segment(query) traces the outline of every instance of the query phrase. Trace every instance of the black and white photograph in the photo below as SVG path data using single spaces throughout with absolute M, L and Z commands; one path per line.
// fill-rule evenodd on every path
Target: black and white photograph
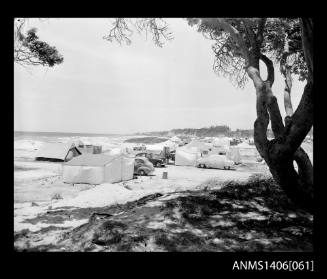
M 13 18 L 14 126 L 14 218 L 14 252 L 313 252 L 314 187 L 313 176 L 313 18 L 306 17 L 214 18 L 99 18 L 93 17 Z M 300 265 L 288 263 L 287 268 L 301 269 Z M 302 268 L 309 269 L 309 261 Z

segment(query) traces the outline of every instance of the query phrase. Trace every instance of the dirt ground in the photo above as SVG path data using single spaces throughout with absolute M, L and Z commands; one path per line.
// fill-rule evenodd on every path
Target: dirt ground
M 15 250 L 20 251 L 183 251 L 228 251 L 233 252 L 238 251 L 312 251 L 312 225 L 313 219 L 311 215 L 299 209 L 289 201 L 272 179 L 264 176 L 253 176 L 246 182 L 226 182 L 222 184 L 216 180 L 206 181 L 201 190 L 191 190 L 165 194 L 159 193 L 152 194 L 135 201 L 97 208 L 58 208 L 54 210 L 50 210 L 26 221 L 32 223 L 42 222 L 54 224 L 62 224 L 71 219 L 78 220 L 86 220 L 86 222 L 72 229 L 60 227 L 53 225 L 35 232 L 24 230 L 15 234 Z

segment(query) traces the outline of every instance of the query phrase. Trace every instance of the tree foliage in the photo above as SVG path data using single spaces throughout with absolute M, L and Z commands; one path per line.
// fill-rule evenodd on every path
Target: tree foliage
M 272 19 L 268 20 L 266 25 L 265 32 L 266 39 L 263 46 L 263 52 L 271 54 L 272 58 L 281 65 L 280 69 L 283 75 L 285 70 L 284 67 L 289 67 L 290 73 L 298 76 L 299 80 L 303 81 L 303 80 L 307 79 L 307 67 L 305 62 L 303 49 L 302 45 L 301 30 L 300 21 L 298 18 L 294 19 L 286 18 L 280 19 Z
M 64 59 L 62 55 L 57 51 L 56 47 L 52 46 L 45 42 L 40 40 L 36 33 L 37 33 L 37 28 L 32 28 L 25 32 L 24 30 L 25 28 L 26 19 L 15 19 L 14 42 L 14 62 L 15 62 L 21 65 L 39 65 L 53 67 L 54 65 L 61 64 Z
M 299 19 L 281 18 L 271 18 L 267 19 L 257 18 L 236 18 L 210 19 L 188 18 L 187 20 L 190 26 L 196 26 L 198 32 L 202 33 L 205 37 L 214 41 L 212 48 L 215 55 L 214 70 L 217 74 L 229 78 L 232 83 L 237 86 L 243 88 L 248 80 L 248 76 L 245 70 L 247 66 L 245 56 L 252 52 L 257 51 L 283 66 L 287 65 L 289 66 L 292 74 L 298 75 L 300 80 L 306 79 L 307 69 L 302 48 L 301 31 Z M 232 28 L 232 33 L 227 29 Z M 279 68 L 283 72 L 283 67 Z M 239 44 L 242 40 L 242 45 Z M 245 48 L 247 53 L 244 53 Z
M 145 32 L 146 38 L 150 35 L 153 41 L 157 46 L 162 47 L 165 41 L 173 39 L 172 33 L 169 30 L 168 25 L 164 19 L 158 18 L 142 18 L 138 19 L 124 18 L 118 18 L 113 20 L 111 29 L 110 29 L 108 34 L 102 38 L 111 42 L 115 39 L 119 44 L 124 43 L 131 45 L 131 38 L 135 30 L 140 34 L 141 32 Z

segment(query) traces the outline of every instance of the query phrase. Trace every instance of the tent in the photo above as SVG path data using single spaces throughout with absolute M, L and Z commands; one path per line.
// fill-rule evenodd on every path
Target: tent
M 231 139 L 227 137 L 216 137 L 218 138 L 214 138 L 213 142 L 213 146 L 218 147 L 229 147 L 230 145 L 230 143 Z
M 191 142 L 184 146 L 184 148 L 198 148 L 201 152 L 204 151 L 208 151 L 210 149 L 210 145 L 195 139 L 196 140 L 192 140 Z
M 201 157 L 201 152 L 199 148 L 195 147 L 185 148 L 187 147 L 182 147 L 177 149 L 176 148 L 175 159 L 175 165 L 184 166 L 196 166 L 197 159 Z
M 44 160 L 63 161 L 68 161 L 72 159 L 74 157 L 81 155 L 81 152 L 76 148 L 75 144 L 71 142 L 66 142 L 68 143 L 49 143 L 42 146 L 37 152 L 35 156 L 36 161 L 37 160 Z
M 239 150 L 241 157 L 243 161 L 247 160 L 248 161 L 256 161 L 261 157 L 256 148 L 254 145 L 250 145 L 244 141 L 236 146 Z
M 170 138 L 170 141 L 176 144 L 177 145 L 179 145 L 183 143 L 183 140 L 176 136 L 172 136 L 174 137 Z
M 134 157 L 121 153 L 112 154 L 108 155 L 102 154 L 90 154 L 87 153 L 75 158 L 68 162 L 63 164 L 63 182 L 73 184 L 77 183 L 90 184 L 112 183 L 117 182 L 133 179 L 134 167 Z
M 158 155 L 163 154 L 164 150 L 164 145 L 161 143 L 157 144 L 147 145 L 146 147 L 146 151 L 150 153 L 156 154 Z
M 226 156 L 227 156 L 228 159 L 233 161 L 235 164 L 239 164 L 242 163 L 241 159 L 241 155 L 239 149 L 239 148 L 232 146 L 231 146 L 227 152 Z

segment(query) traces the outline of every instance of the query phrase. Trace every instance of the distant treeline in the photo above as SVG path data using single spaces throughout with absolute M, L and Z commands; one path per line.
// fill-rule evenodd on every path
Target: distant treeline
M 224 125 L 220 126 L 213 126 L 206 128 L 201 128 L 197 129 L 191 128 L 179 129 L 175 129 L 171 130 L 171 133 L 178 135 L 178 134 L 191 135 L 201 137 L 212 137 L 220 135 L 226 135 L 230 133 L 232 131 L 231 130 L 228 126 Z
M 185 140 L 192 136 L 203 137 L 210 137 L 225 136 L 235 138 L 253 138 L 254 130 L 252 129 L 237 129 L 233 132 L 229 127 L 225 125 L 219 126 L 213 126 L 206 128 L 201 128 L 197 129 L 193 128 L 175 129 L 168 131 L 160 131 L 140 133 L 136 133 L 136 135 L 152 136 L 163 137 L 171 137 L 176 135 Z M 274 138 L 272 130 L 268 128 L 267 133 L 267 138 Z M 313 127 L 308 134 L 309 137 L 313 138 Z
M 178 135 L 192 136 L 203 137 L 210 137 L 225 136 L 239 138 L 252 138 L 254 133 L 253 129 L 237 129 L 233 131 L 226 125 L 217 125 L 215 126 L 207 127 L 198 129 L 192 128 L 177 129 L 173 129 L 169 131 L 158 131 L 154 132 L 136 133 L 136 135 L 156 136 L 167 137 Z M 272 130 L 268 128 L 267 133 L 268 138 L 274 138 Z M 313 137 L 313 127 L 308 134 L 309 136 Z
M 173 129 L 169 131 L 145 132 L 147 133 L 137 133 L 137 135 L 165 136 L 165 137 L 169 136 L 178 135 L 192 136 L 203 137 L 214 137 L 218 136 L 239 137 L 246 138 L 253 137 L 253 129 L 246 130 L 238 129 L 234 131 L 231 130 L 229 126 L 225 125 L 218 125 L 214 126 L 197 129 L 193 128 Z M 269 137 L 269 132 L 268 135 Z
M 160 143 L 168 140 L 168 138 L 149 137 L 143 137 L 139 138 L 131 138 L 124 141 L 127 143 L 138 143 L 151 144 Z

